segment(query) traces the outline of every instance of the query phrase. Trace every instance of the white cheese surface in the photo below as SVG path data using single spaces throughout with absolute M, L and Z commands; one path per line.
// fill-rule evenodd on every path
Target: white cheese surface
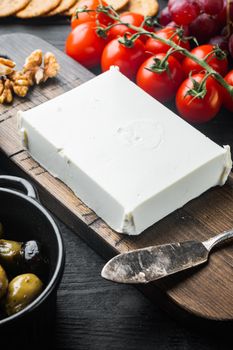
M 231 169 L 231 160 L 229 147 L 222 148 L 213 142 L 147 94 L 124 76 L 115 68 L 62 95 L 25 112 L 19 112 L 20 128 L 27 137 L 28 149 L 32 156 L 49 171 L 63 181 L 91 208 L 116 231 L 131 234 L 138 234 L 162 218 L 213 186 L 224 184 Z

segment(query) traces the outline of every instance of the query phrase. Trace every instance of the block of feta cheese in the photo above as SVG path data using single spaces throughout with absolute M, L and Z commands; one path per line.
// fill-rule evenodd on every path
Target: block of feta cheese
M 215 185 L 224 185 L 232 166 L 229 146 L 220 147 L 142 90 L 120 73 L 117 68 L 112 67 L 109 71 L 102 74 L 66 93 L 25 112 L 19 112 L 19 125 L 24 141 L 32 157 L 51 173 L 71 188 L 75 194 L 113 229 L 122 233 L 137 235 L 156 222 Z

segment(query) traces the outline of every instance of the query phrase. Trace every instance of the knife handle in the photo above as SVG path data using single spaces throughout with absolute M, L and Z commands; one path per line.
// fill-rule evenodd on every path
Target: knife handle
M 213 237 L 210 239 L 206 241 L 202 242 L 205 247 L 208 251 L 211 251 L 212 248 L 222 242 L 229 239 L 233 238 L 233 230 L 229 230 L 231 231 L 224 231 L 224 232 L 217 235 L 218 236 Z

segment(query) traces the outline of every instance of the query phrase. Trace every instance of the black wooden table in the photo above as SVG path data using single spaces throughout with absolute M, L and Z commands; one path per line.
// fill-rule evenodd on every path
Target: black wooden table
M 105 262 L 71 231 L 61 223 L 62 232 L 66 248 L 66 269 L 58 293 L 56 335 L 53 349 L 75 349 L 86 350 L 103 349 L 147 350 L 151 349 L 167 350 L 171 349 L 192 350 L 202 350 L 233 349 L 231 345 L 221 335 L 217 337 L 210 331 L 208 335 L 204 335 L 206 330 L 197 330 L 181 323 L 176 319 L 160 310 L 159 305 L 154 305 L 138 292 L 134 287 L 115 284 L 104 280 L 100 276 L 100 272 Z M 64 20 L 36 21 L 23 23 L 12 19 L 7 21 L 1 20 L 0 25 L 0 34 L 19 32 L 27 32 L 41 37 L 62 50 L 64 46 L 65 39 L 70 29 L 68 21 Z

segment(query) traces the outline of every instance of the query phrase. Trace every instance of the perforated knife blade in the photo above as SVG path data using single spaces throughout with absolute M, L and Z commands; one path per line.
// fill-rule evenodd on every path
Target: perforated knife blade
M 217 244 L 225 240 L 233 237 L 233 231 L 227 231 L 229 232 L 224 232 L 204 242 L 197 241 L 197 240 L 153 246 L 136 250 L 118 255 L 109 261 L 104 267 L 101 274 L 103 278 L 121 283 L 130 283 L 134 284 L 143 283 L 147 283 L 167 276 L 199 265 L 205 263 L 208 259 L 209 254 L 212 248 Z

